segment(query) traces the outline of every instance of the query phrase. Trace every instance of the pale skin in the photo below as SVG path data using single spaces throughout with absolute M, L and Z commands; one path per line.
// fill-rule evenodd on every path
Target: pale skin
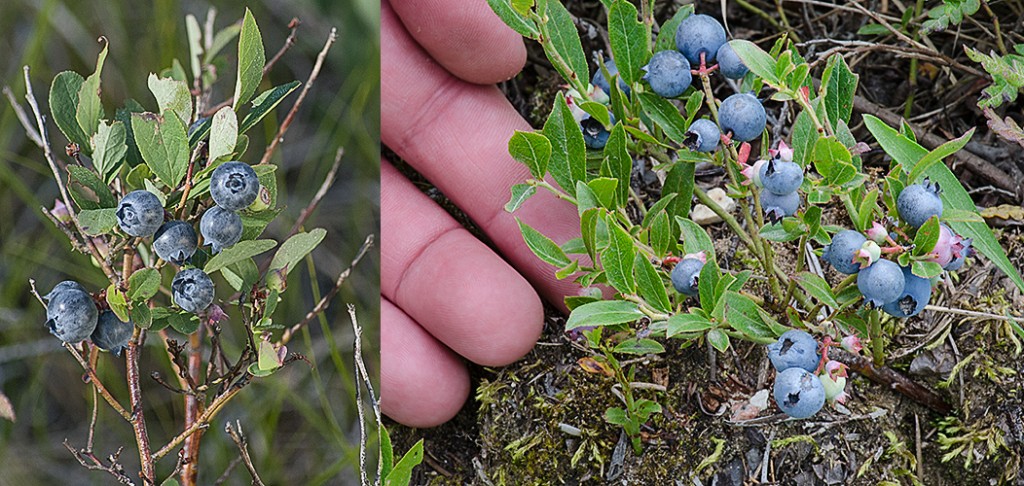
M 554 268 L 538 260 L 524 244 L 514 216 L 504 211 L 512 185 L 529 179 L 528 169 L 508 156 L 507 143 L 514 130 L 532 130 L 493 84 L 516 75 L 527 59 L 523 38 L 504 25 L 482 0 L 397 0 L 382 3 L 382 141 L 470 216 L 490 240 L 491 246 L 479 241 L 386 161 L 382 161 L 381 188 L 382 237 L 381 326 L 381 406 L 386 416 L 412 427 L 432 427 L 448 421 L 461 409 L 470 392 L 467 362 L 499 367 L 518 360 L 533 348 L 544 324 L 542 298 L 559 306 L 565 295 L 579 293 L 578 284 L 554 278 Z M 576 208 L 542 191 L 514 214 L 560 244 L 580 234 Z

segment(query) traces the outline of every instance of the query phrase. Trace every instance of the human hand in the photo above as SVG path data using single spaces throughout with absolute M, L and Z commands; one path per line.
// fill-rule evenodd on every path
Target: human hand
M 514 130 L 532 130 L 492 83 L 509 78 L 521 69 L 527 56 L 521 37 L 502 23 L 483 1 L 408 0 L 382 4 L 382 141 L 469 215 L 491 241 L 492 248 L 480 241 L 420 191 L 387 162 L 382 162 L 381 187 L 382 222 L 381 401 L 383 412 L 396 421 L 415 427 L 437 426 L 453 417 L 466 401 L 470 386 L 464 359 L 486 366 L 502 366 L 517 360 L 533 348 L 543 326 L 541 296 L 560 305 L 563 296 L 578 291 L 578 284 L 554 278 L 554 269 L 537 259 L 525 244 L 514 217 L 503 210 L 513 184 L 529 177 L 528 170 L 508 156 L 507 143 Z M 516 212 L 518 217 L 559 243 L 580 235 L 576 208 L 546 193 L 536 195 Z

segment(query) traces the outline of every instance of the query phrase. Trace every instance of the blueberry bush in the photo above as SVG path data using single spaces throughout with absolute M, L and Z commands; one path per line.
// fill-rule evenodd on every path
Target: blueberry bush
M 574 18 L 559 1 L 488 1 L 493 10 L 512 29 L 537 43 L 566 86 L 557 92 L 540 129 L 510 135 L 509 154 L 528 168 L 532 177 L 512 187 L 506 210 L 513 214 L 539 191 L 547 191 L 578 208 L 581 238 L 556 242 L 518 219 L 524 240 L 537 257 L 556 268 L 558 278 L 576 281 L 583 290 L 565 298 L 564 332 L 590 350 L 579 364 L 586 371 L 607 378 L 617 402 L 604 411 L 604 421 L 621 427 L 635 455 L 643 454 L 645 442 L 657 443 L 659 425 L 675 406 L 660 386 L 637 386 L 640 364 L 679 349 L 707 347 L 709 364 L 728 357 L 739 343 L 765 344 L 775 371 L 773 404 L 763 401 L 734 416 L 736 422 L 759 423 L 776 410 L 797 419 L 811 419 L 826 404 L 846 415 L 848 369 L 943 416 L 954 413 L 943 397 L 889 366 L 890 345 L 903 327 L 899 320 L 917 316 L 930 305 L 934 288 L 982 257 L 1024 292 L 1024 281 L 957 176 L 944 164 L 973 139 L 974 128 L 930 150 L 921 145 L 907 123 L 892 126 L 873 114 L 853 114 L 860 79 L 839 51 L 810 64 L 795 41 L 784 35 L 762 46 L 741 38 L 728 39 L 719 21 L 683 5 L 658 24 L 652 2 L 603 1 L 609 52 L 587 59 Z M 725 254 L 706 229 L 691 218 L 696 202 L 714 214 L 736 245 Z M 735 211 L 694 182 L 698 167 L 724 175 L 725 194 L 739 209 Z M 1024 335 L 1019 317 L 988 315 L 1006 325 L 1004 337 L 1015 342 Z M 648 170 L 657 174 L 660 192 L 640 194 L 635 177 Z M 868 155 L 885 160 L 881 169 L 864 165 Z M 783 119 L 775 116 L 780 105 L 793 112 Z M 710 458 L 723 454 L 719 442 Z
M 303 90 L 299 80 L 260 90 L 265 76 L 293 45 L 295 34 L 277 56 L 268 56 L 255 16 L 247 9 L 242 20 L 215 31 L 215 11 L 211 11 L 204 29 L 193 15 L 187 16 L 188 54 L 165 69 L 148 75 L 149 93 L 137 93 L 138 99 L 112 100 L 104 93 L 101 80 L 108 53 L 107 39 L 101 37 L 94 71 L 83 75 L 68 70 L 54 76 L 46 96 L 49 114 L 42 110 L 27 66 L 24 71 L 27 109 L 5 89 L 29 138 L 43 150 L 44 169 L 50 171 L 61 195 L 53 207 L 41 210 L 75 250 L 88 255 L 110 283 L 103 287 L 86 286 L 76 274 L 50 288 L 31 289 L 47 313 L 46 326 L 83 370 L 91 396 L 92 414 L 87 441 L 84 445 L 65 441 L 64 446 L 84 468 L 104 472 L 123 484 L 197 484 L 204 456 L 199 453 L 204 434 L 217 425 L 218 414 L 251 383 L 274 375 L 292 363 L 310 362 L 305 356 L 287 350 L 290 342 L 322 315 L 352 269 L 346 270 L 298 324 L 275 319 L 275 312 L 287 292 L 288 274 L 305 264 L 313 268 L 309 255 L 327 236 L 324 228 L 305 230 L 305 224 L 333 182 L 343 153 L 339 148 L 331 173 L 282 241 L 260 237 L 284 209 L 273 157 L 337 36 L 332 30 Z M 181 404 L 175 430 L 166 442 L 151 442 L 153 418 L 145 414 L 144 399 L 158 400 L 153 393 L 143 395 L 142 381 L 154 381 Z M 94 450 L 94 435 L 121 425 L 131 427 L 139 470 L 122 465 L 123 447 L 114 451 Z M 250 147 L 248 132 L 257 128 L 289 97 L 294 103 L 264 151 Z M 252 455 L 240 421 L 224 426 L 254 484 L 262 484 L 257 468 L 263 461 Z M 99 367 L 123 367 L 126 384 L 116 384 L 100 377 Z M 224 91 L 226 58 L 238 56 L 233 91 Z M 108 407 L 123 422 L 97 421 L 99 407 Z M 142 359 L 148 352 L 162 357 L 166 370 L 142 368 L 162 360 Z M 358 264 L 373 240 L 369 237 L 351 264 Z M 221 332 L 229 327 L 245 328 L 243 333 Z M 227 336 L 243 336 L 239 342 L 225 342 Z

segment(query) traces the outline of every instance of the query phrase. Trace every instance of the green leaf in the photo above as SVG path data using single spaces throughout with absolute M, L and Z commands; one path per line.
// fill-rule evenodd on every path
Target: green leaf
M 970 140 L 974 134 L 975 128 L 973 127 L 960 137 L 946 142 L 930 152 L 919 160 L 910 171 L 907 181 L 910 184 L 916 183 L 922 175 L 926 173 L 933 165 L 942 161 L 942 159 L 954 154 L 965 146 Z
M 839 186 L 851 181 L 858 172 L 852 163 L 852 157 L 849 151 L 843 144 L 833 137 L 824 137 L 817 139 L 814 148 L 813 162 L 816 170 L 825 177 L 830 185 Z
M 829 122 L 833 128 L 837 127 L 840 121 L 849 123 L 852 115 L 854 96 L 858 82 L 858 76 L 852 72 L 841 54 L 837 53 L 829 57 L 826 68 L 822 75 L 822 98 Z
M 682 241 L 685 253 L 696 253 L 701 251 L 705 251 L 708 262 L 717 260 L 715 253 L 713 242 L 707 232 L 701 226 L 689 219 L 676 217 L 676 221 L 681 230 L 682 237 Z
M 131 123 L 131 114 L 145 112 L 145 109 L 133 99 L 127 99 L 124 107 L 118 109 L 115 114 L 115 119 L 123 124 L 126 134 L 125 140 L 127 147 L 127 151 L 125 155 L 125 159 L 129 166 L 134 168 L 140 165 L 144 164 L 141 154 L 136 143 Z
M 126 322 L 130 320 L 129 310 L 124 292 L 115 284 L 110 284 L 107 289 L 106 294 L 106 299 L 111 311 L 122 321 Z
M 981 222 L 949 221 L 949 226 L 964 238 L 973 238 L 973 247 L 986 256 L 1013 281 L 1018 288 L 1024 291 L 1024 282 L 1017 268 L 1009 261 L 1004 250 L 987 225 Z M 927 154 L 926 150 L 915 142 L 900 134 L 876 117 L 865 115 L 864 120 L 866 126 L 885 151 L 898 163 L 906 167 L 911 167 Z M 963 211 L 976 212 L 973 201 L 958 179 L 945 164 L 934 164 L 924 173 L 933 181 L 939 183 L 943 190 L 940 195 L 945 207 Z
M 702 309 L 710 313 L 718 304 L 719 299 L 716 291 L 722 276 L 719 268 L 714 260 L 708 260 L 708 262 L 702 267 L 697 279 L 698 287 L 698 296 Z
M 563 60 L 571 72 L 564 72 L 563 66 L 558 63 L 553 64 L 565 80 L 579 78 L 584 86 L 589 83 L 589 70 L 579 36 L 571 15 L 560 1 L 548 1 L 543 3 L 545 11 L 541 13 L 541 17 L 547 17 L 548 22 L 547 29 L 549 37 L 549 41 L 542 44 L 549 59 L 559 57 Z
M 596 196 L 601 206 L 614 211 L 617 207 L 617 190 L 618 180 L 613 178 L 601 177 L 593 179 L 586 184 L 591 190 L 594 196 Z
M 202 74 L 200 61 L 203 49 L 201 43 L 202 37 L 201 28 L 195 16 L 189 13 L 186 17 L 186 30 L 189 48 L 189 58 L 193 79 L 198 79 Z
M 608 106 L 604 104 L 591 101 L 585 101 L 578 104 L 578 107 L 605 126 L 606 128 L 612 125 L 611 120 L 611 115 Z
M 637 253 L 634 262 L 633 268 L 637 283 L 640 296 L 653 308 L 661 312 L 670 312 L 671 306 L 665 284 L 658 272 L 650 261 L 641 253 Z
M 116 212 L 116 208 L 103 208 L 105 209 L 84 210 L 78 213 L 79 224 L 84 232 L 88 235 L 93 236 L 97 236 L 109 233 L 117 224 Z
M 580 216 L 581 237 L 587 249 L 588 254 L 592 261 L 596 261 L 597 251 L 596 241 L 597 227 L 597 221 L 601 218 L 602 212 L 599 208 L 593 208 L 584 211 Z
M 508 147 L 509 152 L 514 159 L 527 166 L 535 179 L 543 180 L 547 171 L 552 152 L 552 144 L 542 133 L 532 132 L 525 132 L 517 130 L 509 140 Z
M 233 99 L 233 106 L 236 112 L 247 102 L 249 101 L 262 79 L 262 73 L 266 59 L 261 34 L 254 18 L 250 10 L 246 8 L 239 37 L 238 48 L 238 72 Z
M 511 189 L 512 195 L 510 200 L 505 206 L 505 210 L 510 213 L 515 212 L 522 204 L 536 193 L 536 187 L 528 184 L 514 184 Z
M 612 129 L 604 149 L 605 161 L 610 170 L 610 174 L 618 180 L 617 189 L 617 201 L 619 207 L 625 207 L 628 202 L 633 160 L 628 149 L 627 136 L 623 126 L 619 121 Z
M 820 136 L 816 128 L 810 115 L 805 111 L 801 111 L 797 116 L 793 125 L 791 138 L 794 152 L 794 161 L 803 167 L 807 167 L 812 157 L 816 143 Z
M 645 315 L 638 309 L 637 305 L 631 302 L 618 300 L 611 300 L 607 301 L 599 301 L 585 304 L 574 309 L 566 322 L 566 331 L 582 327 L 605 326 L 632 322 L 641 318 Z
M 77 73 L 70 71 L 65 71 L 58 74 L 53 80 L 49 94 L 49 105 L 54 122 L 70 142 L 76 143 L 85 150 L 89 148 L 89 137 L 84 133 L 77 120 L 77 112 L 79 104 L 79 93 L 85 80 Z
M 79 90 L 78 97 L 79 101 L 76 111 L 76 119 L 87 140 L 96 132 L 100 119 L 105 116 L 100 97 L 100 79 L 108 49 L 108 45 L 105 38 L 101 38 L 105 45 L 98 56 L 95 72 L 85 79 Z M 80 143 L 82 150 L 90 150 L 90 145 Z
M 750 71 L 770 84 L 777 85 L 781 83 L 776 73 L 776 63 L 769 54 L 753 43 L 749 41 L 741 39 L 734 39 L 728 43 Z
M 932 216 L 918 229 L 914 239 L 914 248 L 912 254 L 915 256 L 920 256 L 932 252 L 940 236 L 940 227 L 938 217 Z
M 296 234 L 292 236 L 282 244 L 275 254 L 269 268 L 268 272 L 286 269 L 286 275 L 295 269 L 297 263 L 303 259 L 319 245 L 326 235 L 326 230 L 322 228 L 316 228 L 311 231 Z
M 732 328 L 741 333 L 750 340 L 762 344 L 766 344 L 776 341 L 776 336 L 767 324 L 761 320 L 761 311 L 758 305 L 748 297 L 733 291 L 727 291 L 723 296 L 725 303 L 725 320 Z
M 504 23 L 522 36 L 533 39 L 537 39 L 540 34 L 534 21 L 512 7 L 509 0 L 487 0 L 490 7 Z
M 679 111 L 671 102 L 653 93 L 649 93 L 641 92 L 636 95 L 639 100 L 642 109 L 658 127 L 660 127 L 671 140 L 681 145 L 685 142 L 686 123 Z
M 258 123 L 282 101 L 288 95 L 301 85 L 301 82 L 296 80 L 286 84 L 280 85 L 263 92 L 252 101 L 252 108 L 245 116 L 239 126 L 238 133 L 243 134 Z
M 172 189 L 176 188 L 185 176 L 187 171 L 189 160 L 189 151 L 185 127 L 177 117 L 165 117 L 151 113 L 132 114 L 132 120 L 133 132 L 141 154 L 146 163 L 157 177 L 166 185 Z
M 666 176 L 662 191 L 662 198 L 667 194 L 676 194 L 675 198 L 667 207 L 669 215 L 673 217 L 687 218 L 692 206 L 696 163 L 682 162 L 674 165 L 668 172 Z
M 770 241 L 781 242 L 787 242 L 796 240 L 807 233 L 807 227 L 803 222 L 794 218 L 788 217 L 782 220 L 781 224 L 767 225 L 762 227 L 759 231 L 759 236 Z
M 163 78 L 151 73 L 148 79 L 148 85 L 157 102 L 160 113 L 166 116 L 168 112 L 174 113 L 184 126 L 188 126 L 191 121 L 193 105 L 191 93 L 186 82 L 168 78 Z
M 729 336 L 721 330 L 716 328 L 717 329 L 711 329 L 707 334 L 707 339 L 716 350 L 723 353 L 728 349 L 730 342 Z
M 579 125 L 575 120 L 566 103 L 563 93 L 559 92 L 556 96 L 552 110 L 543 128 L 543 132 L 551 144 L 551 155 L 548 169 L 552 176 L 562 189 L 571 195 L 575 195 L 575 186 L 577 181 L 586 181 L 586 150 L 582 132 Z
M 99 204 L 99 208 L 113 208 L 117 206 L 117 202 L 107 185 L 98 178 L 97 175 L 90 170 L 80 165 L 68 165 L 67 168 L 72 182 L 77 184 L 69 184 L 69 188 L 75 191 L 79 190 L 77 185 L 84 186 L 97 196 Z M 81 205 L 80 198 L 76 196 L 76 200 Z
M 237 143 L 238 135 L 238 123 L 237 116 L 231 108 L 225 106 L 215 113 L 213 117 L 210 132 L 209 158 L 211 161 L 226 156 L 230 156 L 233 152 Z
M 665 352 L 665 348 L 658 342 L 650 339 L 629 338 L 616 345 L 612 352 L 620 354 L 642 355 L 651 354 L 660 354 Z
M 200 323 L 198 317 L 190 313 L 189 313 L 183 311 L 169 314 L 166 319 L 169 325 L 176 331 L 184 335 L 189 335 L 197 331 Z
M 149 329 L 152 324 L 152 313 L 148 306 L 144 305 L 134 305 L 130 311 L 130 317 L 132 322 L 137 326 L 143 329 Z
M 535 255 L 543 261 L 548 263 L 558 268 L 564 267 L 570 264 L 570 260 L 559 245 L 539 232 L 517 218 L 516 220 L 527 245 Z
M 649 58 L 649 48 L 648 35 L 645 25 L 638 20 L 637 8 L 625 0 L 616 0 L 612 5 L 608 14 L 608 29 L 610 46 L 620 75 L 627 85 L 632 85 L 640 79 L 641 67 L 645 65 Z
M 608 223 L 609 231 L 609 246 L 601 254 L 601 264 L 606 274 L 609 284 L 623 294 L 633 294 L 636 290 L 636 284 L 633 273 L 633 261 L 635 257 L 635 250 L 632 237 L 611 219 Z
M 133 273 L 129 278 L 129 285 L 128 298 L 134 302 L 144 302 L 155 296 L 159 289 L 161 282 L 161 276 L 158 270 L 154 268 L 144 268 Z
M 241 216 L 243 227 L 242 240 L 251 240 L 260 236 L 269 224 L 283 210 L 281 208 L 262 211 L 257 213 L 242 213 Z
M 925 261 L 913 261 L 911 270 L 913 274 L 919 277 L 929 279 L 937 276 L 941 274 L 943 270 L 941 266 L 938 263 Z
M 104 182 L 109 182 L 114 175 L 119 171 L 128 149 L 126 142 L 127 133 L 124 123 L 120 121 L 116 121 L 111 124 L 105 121 L 100 120 L 96 134 L 91 139 L 93 159 L 93 164 Z
M 424 453 L 423 448 L 424 441 L 420 438 L 413 446 L 394 466 L 390 473 L 385 477 L 384 486 L 406 486 L 410 484 L 413 469 L 422 462 Z
M 978 106 L 982 108 L 995 108 L 1005 103 L 1013 103 L 1024 86 L 1024 49 L 1020 48 L 1021 44 L 1016 45 L 1017 54 L 1011 54 L 1000 56 L 993 53 L 986 55 L 965 45 L 964 50 L 966 54 L 972 61 L 980 63 L 984 69 L 992 78 L 993 83 L 984 89 L 984 98 L 978 101 Z
M 262 240 L 250 240 L 240 241 L 233 246 L 222 250 L 207 262 L 203 269 L 207 274 L 211 274 L 219 270 L 268 251 L 278 245 L 275 240 L 264 239 Z
M 242 26 L 238 23 L 233 23 L 215 34 L 210 48 L 205 51 L 203 61 L 204 64 L 210 64 L 219 53 L 225 47 L 239 34 Z
M 713 328 L 714 324 L 704 317 L 695 313 L 677 313 L 670 317 L 667 323 L 666 337 L 670 338 L 680 334 L 689 334 L 701 332 Z
M 669 20 L 664 23 L 660 27 L 653 51 L 654 53 L 665 50 L 676 50 L 676 45 L 675 39 L 679 24 L 686 18 L 693 14 L 695 7 L 691 4 L 686 4 L 680 6 Z
M 817 275 L 806 271 L 805 270 L 792 278 L 806 293 L 814 297 L 824 304 L 835 309 L 839 307 L 834 295 L 830 286 L 824 279 Z
M 224 278 L 234 290 L 239 291 L 250 286 L 259 281 L 259 270 L 252 258 L 245 258 L 221 269 L 221 273 Z
M 858 221 L 856 222 L 856 226 L 859 231 L 864 232 L 868 230 L 873 218 L 873 216 L 877 208 L 877 201 L 879 193 L 878 189 L 876 188 L 868 192 L 866 196 L 861 201 L 858 206 Z
M 673 227 L 670 221 L 669 214 L 665 211 L 660 211 L 654 218 L 650 228 L 650 243 L 656 254 L 659 258 L 663 258 L 670 251 L 675 249 L 674 243 L 676 235 L 673 231 Z

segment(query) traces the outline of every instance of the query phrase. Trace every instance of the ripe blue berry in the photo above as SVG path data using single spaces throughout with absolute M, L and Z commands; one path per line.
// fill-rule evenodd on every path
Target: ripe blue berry
M 886 304 L 882 308 L 883 311 L 895 317 L 902 318 L 911 317 L 920 313 L 928 303 L 930 299 L 932 289 L 930 280 L 914 275 L 911 270 L 911 267 L 902 267 L 904 279 L 904 288 L 900 296 L 895 300 Z
M 618 78 L 618 86 L 627 96 L 630 95 L 630 87 L 618 76 L 618 70 L 614 60 L 609 59 L 604 61 L 604 65 L 611 77 Z M 601 88 L 605 93 L 610 95 L 611 91 L 609 82 L 602 71 L 599 66 L 593 77 L 592 82 L 593 85 Z
M 220 206 L 213 206 L 205 211 L 200 222 L 200 231 L 204 239 L 204 245 L 211 245 L 214 254 L 219 253 L 222 249 L 233 246 L 240 240 L 243 228 L 241 218 L 237 213 L 227 210 Z
M 235 211 L 245 209 L 255 201 L 258 195 L 260 185 L 255 171 L 246 163 L 235 161 L 231 161 L 218 166 L 212 173 L 210 183 L 210 193 L 216 204 L 228 210 Z
M 962 243 L 963 248 L 960 251 L 959 256 L 955 256 L 947 265 L 943 266 L 943 269 L 949 271 L 955 271 L 961 269 L 965 262 L 966 258 L 975 255 L 975 250 L 971 247 L 972 239 L 965 239 Z
M 735 52 L 729 43 L 725 43 L 718 49 L 716 57 L 719 65 L 719 69 L 725 77 L 732 79 L 740 79 L 744 77 L 749 70 Z
M 699 294 L 698 283 L 698 278 L 705 263 L 697 258 L 684 258 L 677 263 L 670 275 L 673 286 L 677 291 L 685 295 L 692 296 L 696 296 Z
M 785 370 L 777 374 L 773 388 L 773 395 L 777 405 L 783 412 L 791 417 L 801 419 L 811 417 L 821 409 L 825 401 L 825 390 L 819 378 L 806 370 L 794 367 Z
M 666 50 L 655 53 L 649 63 L 643 68 L 646 74 L 642 78 L 648 82 L 655 93 L 665 98 L 674 98 L 683 94 L 690 85 L 692 80 L 689 63 L 685 57 L 677 51 Z
M 798 192 L 793 192 L 782 195 L 778 195 L 768 191 L 761 191 L 761 200 L 762 208 L 772 224 L 777 222 L 786 216 L 793 216 L 798 210 L 801 200 Z
M 711 64 L 715 59 L 719 48 L 726 43 L 726 33 L 720 22 L 711 16 L 700 14 L 695 14 L 684 19 L 678 26 L 675 39 L 677 50 L 683 54 L 692 65 L 699 66 L 701 62 L 701 54 L 705 54 L 705 64 Z
M 717 125 L 704 117 L 693 122 L 685 134 L 684 145 L 691 150 L 701 152 L 713 152 L 718 146 L 721 134 Z
M 903 272 L 899 265 L 889 260 L 879 259 L 868 267 L 859 271 L 857 279 L 857 285 L 865 300 L 876 307 L 881 307 L 898 299 L 903 293 L 905 282 Z
M 157 196 L 146 190 L 137 190 L 129 193 L 122 198 L 116 210 L 116 215 L 120 228 L 128 235 L 138 237 L 145 237 L 152 236 L 164 222 L 164 210 Z
M 761 175 L 761 183 L 766 190 L 777 195 L 784 195 L 789 194 L 797 190 L 803 181 L 804 177 L 803 170 L 799 164 L 775 159 L 771 159 L 765 165 L 764 174 Z
M 175 264 L 181 265 L 193 255 L 197 248 L 197 236 L 192 226 L 184 221 L 171 221 L 164 224 L 154 235 L 153 249 L 161 259 Z
M 730 96 L 723 101 L 719 110 L 719 121 L 722 131 L 726 133 L 732 133 L 732 139 L 743 142 L 753 140 L 759 137 L 765 129 L 767 118 L 763 105 L 756 97 L 748 93 L 738 93 Z
M 843 230 L 834 236 L 830 244 L 825 246 L 822 255 L 822 260 L 831 265 L 838 271 L 845 274 L 854 274 L 860 272 L 860 265 L 853 260 L 855 255 L 859 251 L 866 240 L 865 236 L 858 232 L 853 230 Z
M 174 278 L 172 282 L 173 301 L 184 310 L 197 314 L 207 308 L 214 301 L 214 284 L 208 275 L 200 269 L 193 268 L 180 271 Z
M 50 333 L 67 343 L 77 343 L 89 338 L 97 326 L 98 311 L 94 301 L 88 293 L 70 287 L 52 296 L 47 306 L 47 326 Z
M 581 128 L 584 138 L 585 145 L 589 148 L 594 149 L 602 149 L 607 143 L 610 133 L 601 122 L 588 115 L 580 123 Z
M 800 368 L 812 372 L 817 369 L 820 359 L 817 341 L 809 333 L 799 330 L 789 330 L 782 334 L 777 341 L 768 345 L 768 356 L 775 369 L 780 372 L 793 367 Z
M 931 183 L 926 179 L 922 184 L 915 184 L 905 187 L 897 199 L 897 211 L 901 219 L 916 228 L 924 224 L 930 217 L 935 216 L 941 217 L 943 209 L 943 204 L 939 196 L 941 191 L 938 183 Z
M 43 296 L 43 299 L 48 302 L 58 294 L 67 290 L 77 290 L 83 292 L 87 292 L 85 288 L 77 282 L 73 281 L 62 281 L 54 286 L 49 293 Z
M 111 310 L 105 310 L 99 316 L 98 321 L 95 329 L 91 335 L 92 342 L 99 348 L 120 356 L 122 350 L 126 348 L 134 330 L 134 323 L 121 321 Z

